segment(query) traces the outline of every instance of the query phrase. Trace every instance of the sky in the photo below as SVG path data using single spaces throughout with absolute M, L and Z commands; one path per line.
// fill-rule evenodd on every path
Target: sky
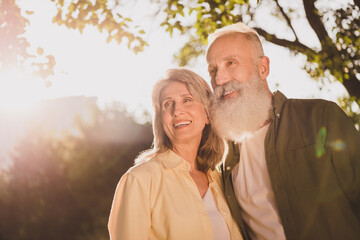
M 55 75 L 50 77 L 51 87 L 46 87 L 44 79 L 33 79 L 16 72 L 6 76 L 0 76 L 0 108 L 6 108 L 14 110 L 21 110 L 41 100 L 72 96 L 80 96 L 97 97 L 100 107 L 115 101 L 124 103 L 130 111 L 137 115 L 145 110 L 151 112 L 151 89 L 155 81 L 159 79 L 168 68 L 178 67 L 177 63 L 173 59 L 173 54 L 177 52 L 184 42 L 185 38 L 176 33 L 172 39 L 164 29 L 159 27 L 159 18 L 151 18 L 151 6 L 147 5 L 142 1 L 140 5 L 127 9 L 125 13 L 146 30 L 145 39 L 149 44 L 145 51 L 136 55 L 128 49 L 124 43 L 119 45 L 114 41 L 106 44 L 106 35 L 101 33 L 94 27 L 86 27 L 82 35 L 78 30 L 72 30 L 52 23 L 52 17 L 56 15 L 56 9 L 52 1 L 34 0 L 18 0 L 19 7 L 35 12 L 27 18 L 31 21 L 25 35 L 29 41 L 34 51 L 39 47 L 43 48 L 46 55 L 51 54 L 56 58 Z M 322 98 L 334 101 L 345 93 L 343 86 L 337 83 L 319 90 L 319 84 L 309 78 L 305 71 L 301 69 L 305 58 L 301 56 L 293 57 L 286 49 L 264 42 L 264 52 L 270 59 L 270 75 L 268 79 L 269 86 L 272 91 L 281 90 L 287 97 L 296 98 Z M 209 82 L 205 57 L 201 56 L 192 69 Z M 304 29 L 304 34 L 300 39 L 317 45 L 310 30 Z M 274 31 L 280 35 L 287 32 L 278 27 Z M 266 21 L 269 28 L 273 28 L 271 21 Z M 305 24 L 298 22 L 297 27 L 301 28 Z M 260 15 L 259 21 L 267 15 Z

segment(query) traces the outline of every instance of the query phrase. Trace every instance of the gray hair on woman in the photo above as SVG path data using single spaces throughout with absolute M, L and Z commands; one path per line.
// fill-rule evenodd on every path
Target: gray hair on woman
M 168 149 L 172 149 L 172 144 L 165 132 L 162 123 L 161 110 L 161 94 L 164 88 L 170 83 L 176 81 L 184 84 L 187 88 L 192 96 L 199 102 L 203 104 L 209 117 L 210 117 L 209 111 L 210 109 L 212 92 L 209 86 L 205 80 L 197 74 L 192 71 L 182 68 L 177 68 L 173 69 L 169 69 L 166 73 L 165 77 L 156 82 L 153 88 L 152 95 L 152 101 L 154 113 L 153 118 L 153 131 L 154 137 L 153 144 L 153 148 L 142 153 L 135 161 L 136 163 L 144 161 L 153 157 L 159 153 L 164 152 Z M 202 137 L 198 151 L 198 156 L 201 158 L 197 158 L 198 162 L 197 162 L 199 170 L 205 172 L 209 169 L 213 169 L 221 160 L 224 150 L 224 142 L 214 131 L 211 126 L 211 118 L 210 123 L 206 125 L 203 131 Z

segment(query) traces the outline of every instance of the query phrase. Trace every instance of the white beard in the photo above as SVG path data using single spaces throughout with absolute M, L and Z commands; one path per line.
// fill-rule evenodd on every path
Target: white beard
M 211 116 L 212 125 L 219 136 L 232 141 L 240 142 L 253 134 L 256 130 L 260 129 L 269 118 L 271 106 L 271 99 L 268 90 L 258 75 L 255 72 L 246 83 L 241 83 L 237 81 L 232 81 L 217 87 L 214 90 L 215 95 L 212 103 Z M 239 95 L 233 97 L 228 99 L 223 99 L 222 96 L 224 92 L 236 90 L 239 90 Z

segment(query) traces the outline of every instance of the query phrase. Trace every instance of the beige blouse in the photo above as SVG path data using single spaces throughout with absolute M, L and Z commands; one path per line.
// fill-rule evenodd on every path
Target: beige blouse
M 116 190 L 113 202 L 108 225 L 111 240 L 123 240 L 127 239 L 136 240 L 151 239 L 149 240 L 162 239 L 182 240 L 184 239 L 191 240 L 206 239 L 213 240 L 213 236 L 212 225 L 199 192 L 195 183 L 189 174 L 190 164 L 172 151 L 168 150 L 152 159 L 130 168 L 128 172 L 122 176 Z M 231 239 L 235 240 L 242 239 L 239 229 L 232 217 L 220 185 L 220 178 L 217 172 L 210 170 L 207 174 L 209 181 L 209 187 L 215 199 L 216 205 L 225 220 L 230 233 Z

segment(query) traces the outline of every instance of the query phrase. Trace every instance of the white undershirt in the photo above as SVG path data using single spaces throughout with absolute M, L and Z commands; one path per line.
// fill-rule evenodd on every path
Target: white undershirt
M 209 217 L 213 229 L 212 233 L 213 231 L 214 240 L 230 240 L 230 235 L 229 230 L 225 221 L 223 217 L 217 208 L 214 197 L 212 193 L 210 188 L 209 187 L 203 199 L 203 202 Z
M 252 239 L 274 239 L 278 240 L 285 239 L 284 232 L 275 202 L 274 194 L 271 185 L 265 157 L 264 142 L 269 125 L 267 125 L 258 130 L 250 137 L 244 140 L 240 146 L 240 160 L 239 162 L 232 171 L 232 177 L 235 194 L 238 202 L 243 210 L 241 215 L 251 230 L 249 233 Z

